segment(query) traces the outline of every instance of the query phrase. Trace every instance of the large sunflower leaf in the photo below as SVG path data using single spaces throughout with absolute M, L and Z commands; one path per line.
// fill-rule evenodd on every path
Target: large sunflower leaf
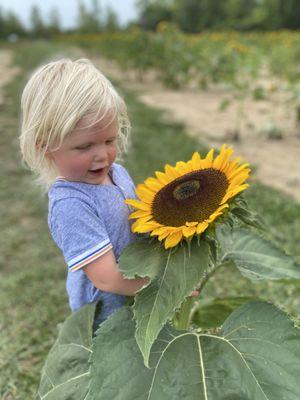
M 126 247 L 121 254 L 118 266 L 120 271 L 129 279 L 135 278 L 136 276 L 145 277 L 149 277 L 152 279 L 156 276 L 164 265 L 167 258 L 167 253 L 157 240 L 150 241 L 149 238 L 138 238 L 136 241 Z
M 283 279 L 300 279 L 300 266 L 296 264 L 292 258 L 279 249 L 273 244 L 254 232 L 241 228 L 230 228 L 225 225 L 218 225 L 216 231 L 216 236 L 219 244 L 218 253 L 218 263 L 225 263 L 229 261 L 233 262 L 245 277 L 254 281 L 266 279 L 276 280 Z
M 251 301 L 238 309 L 226 320 L 222 329 L 218 335 L 193 332 L 176 331 L 172 328 L 165 326 L 152 347 L 150 358 L 150 369 L 145 367 L 134 337 L 134 324 L 131 311 L 126 308 L 121 309 L 102 324 L 93 343 L 90 390 L 86 400 L 178 400 L 182 399 L 195 400 L 298 400 L 300 396 L 300 388 L 298 381 L 300 374 L 300 330 L 295 327 L 287 315 L 271 304 L 259 301 Z
M 134 336 L 135 332 L 135 324 L 131 308 L 124 306 L 101 324 L 94 339 L 92 348 L 93 352 L 90 360 L 91 364 L 91 377 L 88 395 L 86 400 L 105 400 L 110 399 L 119 400 L 146 399 L 148 395 L 153 374 L 153 370 L 144 367 L 143 358 Z M 159 338 L 155 344 L 155 348 L 151 357 L 151 364 L 155 366 L 162 351 L 167 343 L 172 339 L 175 332 L 171 327 L 165 327 Z
M 49 353 L 45 364 L 42 371 L 40 385 L 35 400 L 84 400 L 87 393 L 90 378 L 89 373 L 89 358 L 91 354 L 92 338 L 92 331 L 95 309 L 95 305 L 91 304 L 82 308 L 67 318 L 60 328 L 58 338 Z
M 261 216 L 257 213 L 251 210 L 249 210 L 246 200 L 244 199 L 242 195 L 236 197 L 230 212 L 232 214 L 237 218 L 243 223 L 250 226 L 263 230 L 266 230 L 265 222 L 263 220 Z
M 134 306 L 134 316 L 136 320 L 136 339 L 144 358 L 145 365 L 148 365 L 148 361 L 151 347 L 158 334 L 167 321 L 173 317 L 175 312 L 180 306 L 184 299 L 190 294 L 207 270 L 209 263 L 209 247 L 207 243 L 200 242 L 201 245 L 193 244 L 190 253 L 185 246 L 181 246 L 175 251 L 170 251 L 168 256 L 159 275 L 145 288 L 136 295 Z

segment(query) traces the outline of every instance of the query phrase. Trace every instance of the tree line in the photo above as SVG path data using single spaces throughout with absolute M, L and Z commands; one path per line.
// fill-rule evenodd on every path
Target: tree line
M 29 22 L 29 26 L 25 26 L 15 12 L 9 11 L 5 12 L 0 5 L 0 38 L 22 37 L 37 38 L 50 38 L 58 34 L 65 32 L 70 33 L 74 32 L 83 33 L 95 33 L 105 31 L 116 31 L 121 29 L 117 16 L 114 10 L 108 5 L 104 10 L 101 6 L 99 0 L 91 0 L 89 7 L 81 1 L 78 2 L 77 18 L 73 28 L 63 28 L 59 11 L 55 6 L 49 12 L 48 18 L 43 17 L 41 10 L 37 5 L 33 5 L 30 9 Z
M 90 0 L 89 8 L 82 0 L 78 1 L 77 19 L 73 28 L 63 29 L 59 12 L 57 8 L 52 8 L 46 21 L 37 5 L 32 6 L 30 10 L 30 26 L 26 27 L 14 11 L 5 11 L 0 7 L 0 38 L 18 37 L 47 38 L 63 33 L 94 33 L 106 31 L 117 31 L 135 25 L 147 30 L 155 30 L 161 21 L 172 22 L 185 32 L 196 33 L 205 30 L 237 30 L 241 31 L 289 29 L 295 30 L 300 28 L 300 0 L 163 0 L 135 0 L 138 11 L 137 20 L 126 26 L 121 27 L 115 12 L 109 5 L 103 10 L 99 0 Z
M 182 31 L 193 33 L 200 32 L 204 30 L 237 30 L 241 31 L 258 30 L 269 30 L 288 29 L 295 30 L 300 28 L 300 0 L 138 0 L 137 5 L 139 9 L 139 22 L 142 27 L 147 30 L 155 30 L 160 21 L 174 22 Z

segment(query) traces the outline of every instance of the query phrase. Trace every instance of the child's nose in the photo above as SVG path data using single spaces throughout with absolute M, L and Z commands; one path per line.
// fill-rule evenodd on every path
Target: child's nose
M 107 157 L 107 153 L 105 149 L 103 148 L 98 148 L 95 153 L 94 156 L 94 160 L 97 161 L 101 161 L 106 159 Z

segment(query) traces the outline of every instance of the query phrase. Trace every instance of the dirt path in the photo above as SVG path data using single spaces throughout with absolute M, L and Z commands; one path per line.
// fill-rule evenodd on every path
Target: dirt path
M 15 67 L 12 67 L 13 52 L 10 50 L 5 49 L 5 50 L 1 49 L 0 52 L 0 107 L 2 103 L 3 105 L 4 100 L 3 91 L 3 87 L 11 81 L 16 75 L 19 71 L 19 68 Z
M 230 99 L 230 91 L 220 88 L 210 89 L 206 91 L 192 90 L 193 89 L 176 91 L 163 88 L 153 77 L 146 77 L 145 83 L 137 83 L 133 73 L 125 74 L 112 62 L 98 59 L 94 61 L 103 72 L 129 88 L 137 91 L 139 99 L 148 105 L 167 110 L 166 118 L 182 122 L 186 125 L 187 134 L 208 145 L 219 147 L 224 143 L 233 145 L 237 154 L 255 166 L 254 177 L 267 185 L 272 186 L 282 191 L 300 201 L 300 127 L 296 125 L 295 108 L 286 106 L 287 95 L 282 91 L 271 93 L 271 82 L 260 82 L 265 88 L 268 95 L 267 100 L 256 101 L 252 99 L 245 100 L 242 106 L 237 100 L 230 100 L 230 104 L 224 111 L 220 111 L 221 103 Z M 270 126 L 270 120 L 281 129 L 282 137 L 275 139 Z

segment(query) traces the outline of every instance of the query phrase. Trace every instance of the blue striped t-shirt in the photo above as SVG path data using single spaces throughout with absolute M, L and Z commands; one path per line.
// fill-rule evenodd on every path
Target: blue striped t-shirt
M 117 262 L 123 249 L 134 240 L 134 235 L 131 231 L 131 225 L 128 219 L 131 209 L 123 202 L 127 198 L 136 198 L 134 184 L 125 168 L 115 163 L 111 167 L 110 174 L 113 184 L 100 184 L 96 185 L 79 182 L 71 182 L 60 178 L 53 184 L 48 193 L 49 199 L 49 206 L 48 223 L 53 239 L 62 252 L 68 268 L 66 285 L 71 310 L 74 311 L 89 303 L 101 300 L 102 304 L 101 315 L 102 321 L 118 308 L 124 304 L 125 296 L 104 292 L 94 287 L 82 268 L 108 251 L 112 248 Z

